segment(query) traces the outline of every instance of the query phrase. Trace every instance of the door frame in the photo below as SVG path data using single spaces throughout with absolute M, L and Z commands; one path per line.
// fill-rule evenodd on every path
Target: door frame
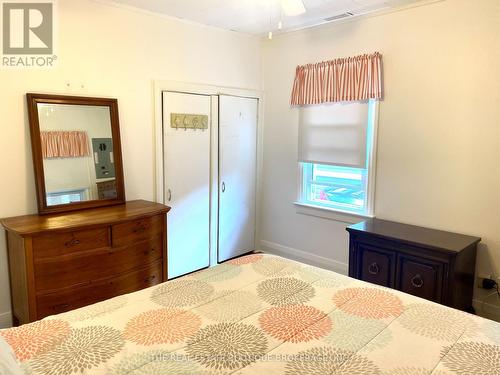
M 164 171 L 163 106 L 162 93 L 165 91 L 214 96 L 224 95 L 244 97 L 258 99 L 257 140 L 256 193 L 256 212 L 255 237 L 256 247 L 260 244 L 261 233 L 260 220 L 262 189 L 263 144 L 264 128 L 264 116 L 265 96 L 263 91 L 259 90 L 193 83 L 161 80 L 154 80 L 153 85 L 154 109 L 154 188 L 153 196 L 156 202 L 165 204 L 164 189 Z M 218 238 L 217 227 L 212 224 L 218 222 L 218 184 L 219 176 L 218 153 L 218 131 L 211 131 L 211 154 L 210 215 L 210 266 L 218 264 Z M 212 103 L 212 119 L 211 124 L 218 124 L 218 99 L 216 103 Z

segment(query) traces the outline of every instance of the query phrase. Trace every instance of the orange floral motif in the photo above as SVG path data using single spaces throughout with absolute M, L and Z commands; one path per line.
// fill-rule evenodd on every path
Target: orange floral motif
M 291 305 L 280 307 L 272 307 L 259 316 L 259 323 L 262 329 L 274 338 L 284 341 L 296 343 L 301 342 L 306 342 L 311 340 L 320 338 L 328 334 L 332 328 L 332 321 L 325 313 L 311 306 L 297 305 Z
M 189 311 L 173 308 L 165 308 L 158 310 L 148 311 L 136 316 L 129 321 L 125 327 L 124 336 L 126 339 L 142 345 L 170 344 L 182 341 L 197 332 L 201 325 L 201 320 L 199 316 Z
M 13 348 L 17 358 L 21 361 L 26 361 L 37 355 L 44 353 L 51 350 L 65 339 L 69 335 L 70 329 L 69 323 L 59 320 L 43 320 L 32 323 L 0 332 L 0 336 L 3 336 L 5 340 Z
M 261 254 L 253 254 L 251 255 L 245 256 L 233 259 L 227 262 L 233 265 L 243 265 L 247 264 L 254 263 L 261 260 L 264 256 Z
M 382 319 L 390 317 L 398 317 L 403 311 L 403 305 L 401 301 L 396 295 L 384 290 L 372 288 L 347 288 L 336 293 L 333 298 L 335 305 L 341 310 L 348 314 L 371 319 Z

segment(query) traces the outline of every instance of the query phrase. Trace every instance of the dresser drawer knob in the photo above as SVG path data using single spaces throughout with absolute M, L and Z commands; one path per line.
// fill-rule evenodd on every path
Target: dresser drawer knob
M 157 249 L 153 248 L 149 250 L 145 250 L 144 253 L 145 255 L 149 255 L 155 253 L 156 250 Z
M 157 278 L 155 277 L 157 276 L 154 275 L 150 276 L 146 278 L 145 277 L 145 281 L 146 283 L 151 282 Z
M 411 283 L 413 287 L 417 288 L 421 288 L 424 284 L 424 282 L 420 274 L 416 274 L 411 280 Z
M 67 247 L 70 247 L 75 246 L 80 244 L 80 240 L 73 238 L 73 239 L 65 243 L 66 248 Z
M 368 271 L 370 274 L 375 275 L 379 274 L 380 270 L 380 269 L 379 265 L 375 262 L 369 266 Z
M 62 309 L 68 308 L 70 305 L 66 303 L 64 304 L 55 305 L 51 308 L 55 311 L 60 311 Z
M 139 224 L 139 225 L 136 229 L 135 228 L 133 232 L 137 234 L 137 233 L 141 233 L 147 230 L 147 226 L 144 224 Z

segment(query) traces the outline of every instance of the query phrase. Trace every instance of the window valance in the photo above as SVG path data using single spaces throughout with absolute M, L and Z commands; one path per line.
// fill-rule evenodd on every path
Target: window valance
M 89 141 L 87 132 L 83 131 L 43 131 L 40 133 L 41 137 L 42 153 L 44 159 L 51 158 L 64 158 L 85 157 L 90 156 Z
M 297 106 L 332 102 L 355 101 L 362 101 L 370 99 L 382 99 L 382 55 L 377 52 L 372 54 L 367 54 L 355 57 L 343 58 L 311 64 L 296 67 L 296 74 L 291 99 L 291 105 Z

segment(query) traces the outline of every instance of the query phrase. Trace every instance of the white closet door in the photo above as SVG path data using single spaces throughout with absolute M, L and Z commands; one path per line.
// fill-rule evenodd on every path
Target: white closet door
M 218 261 L 221 262 L 245 253 L 255 250 L 256 195 L 256 163 L 258 104 L 257 99 L 221 95 L 219 101 L 219 236 Z
M 170 92 L 163 92 L 164 155 L 164 171 L 165 203 L 173 208 L 168 215 L 168 278 L 171 279 L 209 266 L 210 194 L 210 126 L 211 100 L 210 96 Z M 209 116 L 209 130 L 177 129 L 171 127 L 171 113 L 190 114 L 200 114 Z

